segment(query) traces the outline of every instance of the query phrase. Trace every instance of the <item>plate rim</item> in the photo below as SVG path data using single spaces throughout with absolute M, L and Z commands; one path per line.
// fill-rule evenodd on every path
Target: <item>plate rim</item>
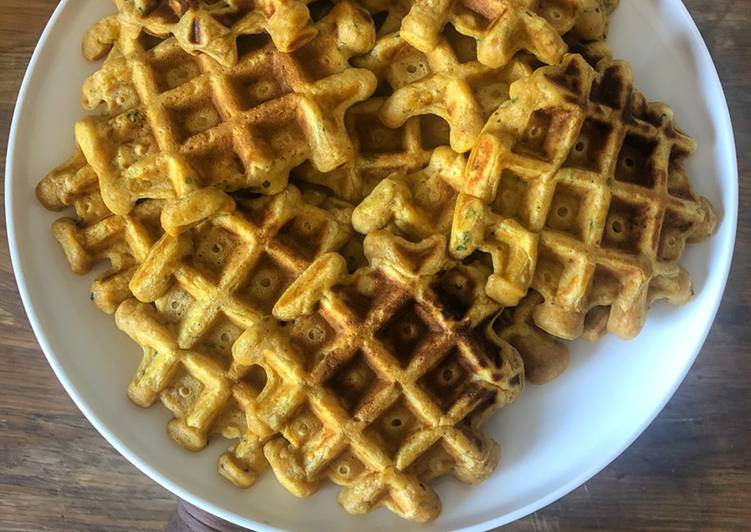
M 45 47 L 50 34 L 71 0 L 62 0 L 55 9 L 40 36 L 27 66 L 17 98 L 9 131 L 5 170 L 5 218 L 8 244 L 13 272 L 26 314 L 39 344 L 54 373 L 73 402 L 105 440 L 141 472 L 178 497 L 210 513 L 242 526 L 250 526 L 259 531 L 283 531 L 283 529 L 236 514 L 195 495 L 191 491 L 161 474 L 135 453 L 101 421 L 68 378 L 45 334 L 26 286 L 26 277 L 20 265 L 18 242 L 16 236 L 14 198 L 15 155 L 18 126 L 27 104 L 27 92 L 41 52 Z M 724 206 L 723 219 L 732 224 L 725 252 L 729 258 L 722 276 L 721 287 L 709 313 L 701 337 L 692 354 L 685 359 L 685 365 L 664 397 L 657 401 L 652 411 L 620 445 L 615 447 L 577 476 L 546 495 L 512 512 L 478 523 L 472 523 L 459 530 L 484 530 L 504 525 L 530 514 L 563 497 L 595 476 L 619 456 L 639 437 L 661 412 L 683 382 L 705 343 L 723 298 L 734 256 L 737 229 L 739 188 L 737 152 L 733 127 L 726 96 L 713 59 L 695 22 L 681 0 L 663 0 L 672 6 L 682 19 L 683 25 L 690 33 L 693 42 L 699 46 L 695 53 L 706 63 L 706 73 L 710 75 L 709 82 L 718 89 L 720 116 L 716 116 L 719 126 L 728 133 L 728 140 L 724 150 L 719 149 L 722 159 L 733 162 L 728 165 L 730 175 L 725 177 L 730 181 L 730 204 Z

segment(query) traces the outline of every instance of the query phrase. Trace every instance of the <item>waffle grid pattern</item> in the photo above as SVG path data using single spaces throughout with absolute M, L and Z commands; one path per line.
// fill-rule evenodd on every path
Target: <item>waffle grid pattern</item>
M 373 266 L 347 275 L 344 259 L 336 254 L 323 255 L 281 296 L 273 311 L 286 327 L 269 321 L 247 332 L 235 345 L 235 360 L 258 364 L 287 384 L 285 408 L 273 408 L 270 419 L 259 415 L 262 396 L 249 410 L 258 416 L 252 426 L 261 426 L 245 447 L 258 449 L 258 434 L 282 433 L 262 444 L 265 456 L 280 481 L 297 496 L 315 493 L 320 479 L 326 476 L 345 486 L 338 499 L 351 513 L 365 513 L 381 503 L 409 520 L 428 521 L 440 512 L 440 500 L 423 481 L 450 472 L 464 482 L 479 482 L 493 470 L 498 458 L 498 446 L 475 429 L 495 409 L 513 400 L 521 387 L 522 365 L 517 352 L 503 341 L 496 345 L 483 341 L 482 322 L 498 308 L 482 295 L 481 274 L 470 266 L 452 266 L 445 259 L 445 237 L 436 236 L 415 245 L 384 232 L 373 232 L 365 238 L 365 252 Z M 231 455 L 224 457 L 225 468 L 239 467 Z M 296 322 L 303 319 L 306 335 L 300 338 Z M 379 257 L 383 250 L 398 250 L 396 255 Z
M 144 360 L 128 390 L 130 399 L 143 407 L 152 404 L 160 395 L 177 416 L 169 425 L 170 435 L 183 446 L 195 450 L 203 448 L 214 421 L 230 397 L 230 383 L 244 375 L 234 373 L 230 347 L 243 330 L 257 323 L 270 312 L 275 300 L 318 254 L 336 249 L 349 239 L 351 230 L 328 211 L 304 205 L 299 190 L 289 186 L 283 193 L 270 198 L 261 197 L 241 204 L 236 212 L 219 216 L 177 236 L 166 234 L 153 246 L 134 274 L 129 286 L 132 292 L 142 303 L 132 299 L 125 301 L 116 312 L 116 324 L 144 348 Z M 192 392 L 177 399 L 171 390 L 183 388 Z
M 605 316 L 608 330 L 626 338 L 639 333 L 649 303 L 657 295 L 679 302 L 692 294 L 687 273 L 677 263 L 687 239 L 698 239 L 710 234 L 715 219 L 707 201 L 693 194 L 680 164 L 694 149 L 694 142 L 674 127 L 671 110 L 662 104 L 647 104 L 641 95 L 632 91 L 630 69 L 624 62 L 601 62 L 599 75 L 578 55 L 569 55 L 560 66 L 543 68 L 511 90 L 513 98 L 491 117 L 467 164 L 465 192 L 492 205 L 499 214 L 518 220 L 525 228 L 541 236 L 537 264 L 531 284 L 546 300 L 534 313 L 537 324 L 560 338 L 575 338 L 584 333 L 586 313 L 596 307 L 608 307 L 594 312 L 592 325 L 600 329 Z M 483 234 L 458 212 L 451 241 L 454 248 L 469 241 L 471 250 L 479 241 L 471 235 Z M 661 290 L 649 291 L 652 278 Z
M 268 195 L 283 189 L 290 170 L 309 158 L 320 171 L 330 171 L 352 158 L 352 147 L 342 121 L 345 109 L 372 94 L 376 82 L 371 72 L 348 67 L 349 56 L 370 49 L 374 36 L 354 29 L 360 24 L 373 26 L 367 13 L 347 2 L 338 4 L 318 24 L 320 31 L 316 39 L 293 54 L 282 54 L 261 38 L 254 40 L 257 47 L 244 53 L 235 67 L 225 68 L 205 56 L 194 58 L 183 51 L 173 39 L 147 50 L 123 25 L 118 42 L 122 55 L 106 64 L 86 85 L 91 98 L 87 105 L 92 108 L 101 102 L 136 97 L 140 105 L 112 118 L 86 118 L 76 125 L 76 138 L 100 180 L 103 197 L 111 211 L 125 215 L 139 198 L 175 198 L 208 184 L 228 191 L 249 187 Z M 112 78 L 121 80 L 112 86 Z

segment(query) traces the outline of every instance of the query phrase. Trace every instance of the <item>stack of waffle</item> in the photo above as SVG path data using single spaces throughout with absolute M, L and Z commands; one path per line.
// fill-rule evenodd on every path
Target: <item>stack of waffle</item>
M 678 265 L 685 244 L 709 236 L 716 222 L 710 204 L 694 193 L 682 164 L 696 147 L 676 126 L 671 110 L 634 90 L 629 65 L 613 59 L 604 41 L 609 17 L 618 0 L 439 0 L 369 0 L 328 3 L 302 1 L 116 0 L 118 13 L 97 23 L 84 37 L 84 56 L 105 62 L 82 86 L 82 105 L 93 113 L 77 122 L 75 155 L 39 182 L 36 196 L 50 211 L 72 207 L 74 214 L 53 222 L 53 231 L 74 273 L 85 274 L 103 262 L 110 265 L 92 282 L 91 298 L 144 352 L 127 393 L 133 402 L 146 408 L 159 400 L 175 414 L 167 429 L 178 445 L 198 452 L 214 436 L 235 440 L 219 461 L 219 472 L 238 487 L 250 487 L 269 465 L 281 483 L 298 497 L 314 494 L 325 478 L 343 486 L 338 502 L 355 515 L 383 505 L 406 519 L 424 522 L 438 517 L 442 503 L 428 482 L 444 474 L 472 484 L 487 478 L 499 463 L 500 445 L 481 431 L 483 421 L 518 397 L 525 380 L 541 385 L 565 371 L 570 351 L 564 340 L 600 337 L 609 331 L 627 339 L 639 333 L 651 302 L 661 297 L 680 304 L 693 293 L 688 273 Z

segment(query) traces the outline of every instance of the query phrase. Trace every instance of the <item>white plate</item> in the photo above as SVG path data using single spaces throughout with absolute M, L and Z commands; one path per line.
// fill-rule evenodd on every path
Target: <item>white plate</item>
M 709 330 L 722 295 L 731 261 L 736 225 L 738 188 L 735 150 L 727 106 L 713 63 L 691 18 L 679 0 L 624 0 L 613 18 L 610 41 L 616 55 L 631 62 L 639 88 L 651 99 L 665 101 L 674 108 L 680 126 L 698 140 L 699 150 L 687 166 L 697 190 L 711 200 L 721 218 L 717 234 L 706 242 L 689 248 L 682 263 L 691 271 L 698 291 L 694 301 L 680 308 L 658 303 L 650 313 L 645 329 L 637 339 L 626 343 L 610 337 L 595 345 L 575 344 L 570 369 L 556 381 L 543 387 L 529 386 L 516 403 L 500 412 L 485 429 L 503 445 L 502 463 L 493 477 L 479 487 L 467 487 L 447 478 L 436 485 L 445 506 L 440 519 L 419 530 L 484 529 L 510 522 L 554 501 L 590 478 L 615 458 L 646 428 L 672 395 L 695 358 Z M 20 93 L 11 131 L 6 170 L 6 204 L 8 235 L 15 274 L 31 324 L 54 371 L 74 401 L 104 437 L 143 472 L 180 497 L 223 518 L 254 529 L 367 530 L 411 527 L 383 509 L 364 517 L 350 517 L 334 502 L 337 489 L 329 485 L 311 498 L 300 500 L 287 493 L 269 472 L 253 490 L 237 490 L 216 473 L 216 459 L 228 444 L 219 440 L 197 455 L 176 447 L 164 430 L 169 416 L 165 408 L 140 409 L 127 401 L 125 389 L 141 357 L 140 349 L 88 300 L 90 277 L 73 276 L 48 228 L 56 216 L 37 205 L 33 188 L 43 175 L 70 155 L 74 144 L 73 124 L 80 115 L 79 87 L 95 66 L 84 61 L 80 52 L 80 39 L 89 25 L 112 10 L 111 3 L 98 0 L 64 0 L 57 8 L 34 53 Z

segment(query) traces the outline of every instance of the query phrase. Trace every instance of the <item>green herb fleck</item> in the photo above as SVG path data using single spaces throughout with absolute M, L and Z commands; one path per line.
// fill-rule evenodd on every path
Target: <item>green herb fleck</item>
M 270 182 L 267 180 L 265 180 L 262 184 L 263 187 L 266 188 L 270 187 Z
M 90 294 L 90 300 L 93 301 L 94 301 L 95 297 L 94 293 L 92 291 Z
M 456 251 L 460 252 L 464 252 L 468 250 L 470 246 L 470 242 L 471 236 L 469 232 L 465 231 L 465 232 L 461 233 L 460 239 L 460 243 L 455 247 Z

